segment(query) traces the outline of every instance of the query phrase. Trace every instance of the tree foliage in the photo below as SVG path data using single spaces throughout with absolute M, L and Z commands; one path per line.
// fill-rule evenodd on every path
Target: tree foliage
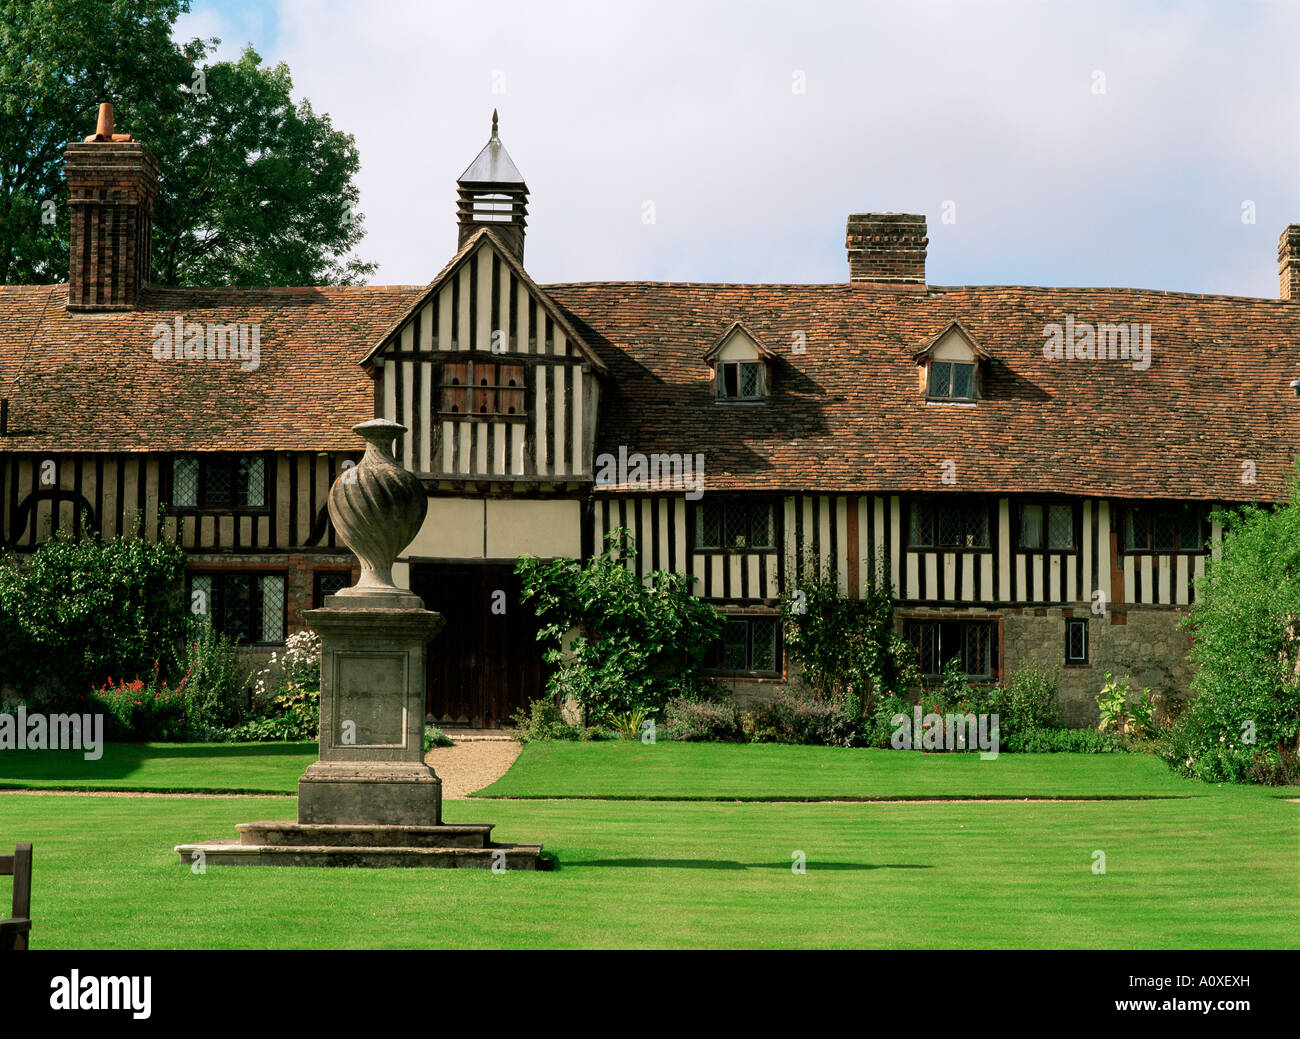
M 365 279 L 375 268 L 348 255 L 364 235 L 353 178 L 360 164 L 354 141 L 304 100 L 294 104 L 288 66 L 266 67 L 251 47 L 236 62 L 210 62 L 220 40 L 173 41 L 173 27 L 189 0 L 0 0 L 0 283 L 51 283 L 67 278 L 69 211 L 62 150 L 93 132 L 98 102 L 113 101 L 117 132 L 128 132 L 152 151 L 159 164 L 160 192 L 154 208 L 152 281 L 161 284 L 222 285 L 348 284 Z

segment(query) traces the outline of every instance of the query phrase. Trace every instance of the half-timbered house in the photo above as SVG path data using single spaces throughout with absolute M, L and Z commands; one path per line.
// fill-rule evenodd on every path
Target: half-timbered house
M 157 177 L 148 151 L 135 141 L 89 140 L 66 150 L 72 210 L 69 283 L 0 288 L 0 538 L 25 551 L 58 529 L 179 538 L 190 553 L 188 594 L 255 652 L 276 646 L 353 568 L 324 511 L 329 484 L 359 453 L 349 426 L 378 415 L 406 425 L 395 452 L 429 489 L 429 515 L 394 574 L 449 619 L 430 656 L 429 713 L 444 724 L 499 725 L 543 687 L 542 663 L 512 570 L 518 555 L 588 557 L 617 526 L 631 530 L 640 549 L 631 567 L 685 572 L 728 619 L 715 659 L 718 681 L 748 699 L 789 681 L 778 606 L 815 569 L 833 573 L 845 595 L 862 595 L 880 578 L 891 584 L 900 624 L 930 674 L 956 657 L 974 678 L 998 679 L 1023 660 L 1059 665 L 1066 717 L 1083 723 L 1107 669 L 1173 695 L 1187 690 L 1189 636 L 1180 624 L 1221 536 L 1215 505 L 1282 500 L 1300 440 L 1295 344 L 1300 341 L 1300 225 L 1285 229 L 1279 247 L 1279 300 L 1153 291 L 927 284 L 925 217 L 881 212 L 847 218 L 848 280 L 819 286 L 639 282 L 535 283 L 523 265 L 529 190 L 501 142 L 494 120 L 490 141 L 458 181 L 457 250 L 426 287 L 177 290 L 148 284 L 149 221 Z

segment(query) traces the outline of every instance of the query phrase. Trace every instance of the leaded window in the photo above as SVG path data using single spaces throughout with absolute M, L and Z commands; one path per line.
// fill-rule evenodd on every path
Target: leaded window
M 779 637 L 780 631 L 779 617 L 771 616 L 728 616 L 725 620 L 722 635 L 711 648 L 706 659 L 706 668 L 712 671 L 772 675 L 780 673 Z
M 992 678 L 997 670 L 997 631 L 995 622 L 978 620 L 939 620 L 918 619 L 904 621 L 903 634 L 916 652 L 920 671 L 927 677 L 939 676 L 951 661 L 958 660 L 969 677 L 979 679 Z
M 1066 637 L 1065 658 L 1067 664 L 1079 664 L 1086 663 L 1088 658 L 1088 622 L 1083 619 L 1066 619 Z
M 1074 514 L 1073 506 L 1068 504 L 1055 504 L 1048 507 L 1048 549 L 1070 550 L 1075 548 Z
M 236 497 L 237 505 L 242 508 L 259 508 L 265 505 L 266 482 L 264 457 L 259 456 L 249 456 L 239 458 L 236 488 Z
M 975 364 L 943 361 L 931 361 L 929 375 L 928 395 L 929 399 L 971 401 L 975 399 Z
M 285 641 L 286 580 L 283 574 L 253 574 L 241 572 L 192 573 L 189 588 L 189 605 L 191 613 L 198 617 L 208 617 L 218 631 L 241 643 L 279 644 Z
M 1121 525 L 1124 549 L 1130 552 L 1145 553 L 1204 552 L 1206 548 L 1206 509 L 1200 505 L 1172 505 L 1168 506 L 1133 506 L 1123 510 Z
M 976 549 L 989 548 L 989 505 L 982 499 L 948 501 L 918 500 L 910 504 L 909 547 L 957 548 Z
M 336 593 L 349 586 L 351 577 L 350 572 L 346 571 L 317 571 L 314 576 L 314 589 L 313 604 L 316 609 L 322 607 L 326 596 Z
M 762 400 L 765 395 L 763 381 L 763 364 L 759 361 L 744 361 L 738 362 L 725 361 L 717 363 L 715 393 L 719 400 Z
M 171 475 L 171 506 L 178 509 L 197 508 L 233 511 L 260 510 L 267 506 L 267 459 L 261 455 L 200 455 L 174 457 Z
M 964 625 L 964 662 L 969 675 L 988 676 L 990 671 L 991 627 L 986 623 L 972 623 Z
M 767 549 L 774 547 L 773 506 L 769 501 L 730 500 L 697 503 L 695 515 L 696 531 L 695 541 L 696 547 L 728 550 Z
M 1047 504 L 1037 503 L 1023 503 L 1020 507 L 1018 546 L 1023 549 L 1034 550 L 1045 548 L 1058 551 L 1072 551 L 1076 549 L 1075 513 L 1074 506 L 1068 503 Z
M 173 460 L 173 480 L 172 505 L 178 507 L 197 507 L 199 486 L 199 459 L 192 457 L 178 457 Z

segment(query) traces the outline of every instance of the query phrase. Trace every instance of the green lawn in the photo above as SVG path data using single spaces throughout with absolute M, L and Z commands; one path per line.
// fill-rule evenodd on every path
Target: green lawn
M 1154 756 L 1142 754 L 1006 754 L 985 762 L 976 754 L 927 754 L 882 750 L 743 744 L 642 743 L 624 741 L 592 743 L 560 742 L 528 744 L 509 773 L 477 796 L 493 797 L 712 800 L 751 800 L 840 798 L 1191 797 L 1205 796 L 1213 787 L 1178 777 Z
M 174 792 L 271 793 L 296 794 L 298 777 L 317 758 L 316 741 L 291 743 L 214 744 L 105 743 L 100 760 L 86 760 L 82 751 L 0 751 L 0 788 L 55 788 L 93 790 L 109 789 Z
M 1207 948 L 1296 947 L 1300 926 L 1300 805 L 1283 800 L 1291 790 L 1206 786 L 1176 779 L 1150 757 L 1117 755 L 1001 758 L 773 747 L 610 744 L 532 745 L 493 791 L 533 797 L 577 796 L 608 783 L 623 797 L 900 796 L 1155 796 L 1150 799 L 1074 803 L 1007 801 L 929 804 L 615 800 L 478 800 L 445 803 L 448 822 L 494 822 L 499 841 L 541 841 L 561 862 L 555 873 L 215 867 L 198 876 L 176 860 L 173 844 L 233 835 L 235 822 L 294 817 L 294 799 L 54 797 L 0 792 L 0 846 L 34 842 L 34 948 L 571 947 Z M 212 785 L 257 786 L 267 782 L 265 755 L 208 751 L 189 760 Z M 141 759 L 133 772 L 163 781 L 174 768 Z M 1106 874 L 1092 872 L 1096 851 L 1106 853 Z M 806 856 L 806 873 L 791 872 L 796 851 Z M 244 783 L 245 765 L 260 777 Z

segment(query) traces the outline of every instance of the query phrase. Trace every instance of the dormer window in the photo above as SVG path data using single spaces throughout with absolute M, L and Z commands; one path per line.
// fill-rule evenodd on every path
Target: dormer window
M 942 400 L 971 401 L 975 400 L 974 388 L 975 384 L 975 364 L 946 361 L 932 361 L 930 365 L 928 395 L 929 399 Z
M 727 361 L 718 363 L 718 395 L 720 399 L 749 400 L 763 400 L 762 383 L 762 365 L 758 362 L 743 362 Z
M 734 321 L 722 334 L 705 356 L 705 360 L 712 365 L 715 399 L 719 402 L 737 402 L 760 403 L 768 396 L 772 354 L 753 333 L 739 321 Z
M 913 356 L 920 369 L 920 387 L 927 401 L 939 403 L 974 403 L 981 398 L 981 366 L 991 358 L 979 345 L 959 321 L 952 321 L 917 350 Z

